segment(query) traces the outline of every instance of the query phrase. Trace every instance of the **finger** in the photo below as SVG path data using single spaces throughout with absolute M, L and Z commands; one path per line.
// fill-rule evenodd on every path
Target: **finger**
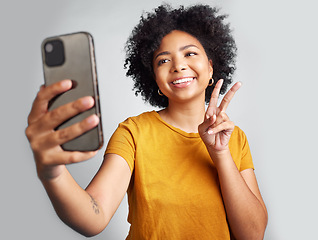
M 211 95 L 211 99 L 210 100 L 209 105 L 216 107 L 217 105 L 218 100 L 219 96 L 220 90 L 223 84 L 223 79 L 220 79 L 216 84 Z
M 209 105 L 206 112 L 206 119 L 210 118 L 214 113 L 213 109 L 216 109 L 217 107 L 218 100 L 220 91 L 221 88 L 223 83 L 223 79 L 220 79 L 216 84 L 211 95 L 211 99 L 210 100 Z
M 31 111 L 28 117 L 28 124 L 30 124 L 36 121 L 41 117 L 48 111 L 48 107 L 49 101 L 55 97 L 56 96 L 71 89 L 72 87 L 72 81 L 70 80 L 64 80 L 46 87 L 45 86 L 41 86 L 40 90 L 37 95 L 34 101 L 32 106 Z
M 31 146 L 34 152 L 42 152 L 51 149 L 55 149 L 56 151 L 56 147 L 58 147 L 58 151 L 62 151 L 60 145 L 79 136 L 93 128 L 97 126 L 99 119 L 96 115 L 91 115 L 91 116 L 87 118 L 82 121 L 71 126 L 57 131 L 53 131 L 48 134 L 35 138 L 29 137 Z
M 39 130 L 45 130 L 54 129 L 64 122 L 80 113 L 85 111 L 93 107 L 94 105 L 94 100 L 91 96 L 87 96 L 70 103 L 68 103 L 53 110 L 49 112 L 40 120 L 39 125 Z
M 92 115 L 78 123 L 74 124 L 73 125 L 66 128 L 61 129 L 57 131 L 54 131 L 46 141 L 46 147 L 51 148 L 49 147 L 53 147 L 57 145 L 61 145 L 81 135 L 97 126 L 99 122 L 99 118 L 95 115 Z
M 33 124 L 29 125 L 26 130 L 26 134 L 29 140 L 32 140 L 33 136 L 39 136 L 43 134 L 47 134 L 47 131 L 51 131 L 64 122 L 74 116 L 89 109 L 94 106 L 94 99 L 89 96 L 88 97 L 84 97 L 55 109 L 47 113 L 41 118 Z
M 61 151 L 57 153 L 56 151 L 52 150 L 52 151 L 51 155 L 50 152 L 47 156 L 45 163 L 47 165 L 66 165 L 74 163 L 78 163 L 89 159 L 93 157 L 97 154 L 98 151 L 81 152 L 77 151 Z
M 64 152 L 65 154 L 65 159 L 64 164 L 69 164 L 76 163 L 80 162 L 85 161 L 93 157 L 97 154 L 98 151 L 85 152 L 81 152 L 75 151 L 77 152 Z
M 198 129 L 201 134 L 203 134 L 207 132 L 209 128 L 211 128 L 215 122 L 216 120 L 216 115 L 214 114 L 215 115 L 211 115 L 213 116 L 207 119 L 201 124 L 199 125 L 199 129 Z
M 233 122 L 229 121 L 225 121 L 227 122 L 222 122 L 222 123 L 212 128 L 209 128 L 208 130 L 208 134 L 216 134 L 222 132 L 232 132 L 234 130 L 234 126 L 235 126 Z
M 217 115 L 212 127 L 214 127 L 222 123 L 230 120 L 228 116 L 225 112 L 221 112 Z
M 241 86 L 241 82 L 236 82 L 238 83 L 235 83 L 227 93 L 222 100 L 220 105 L 219 107 L 220 111 L 226 111 L 227 108 L 230 102 L 234 96 L 236 92 Z

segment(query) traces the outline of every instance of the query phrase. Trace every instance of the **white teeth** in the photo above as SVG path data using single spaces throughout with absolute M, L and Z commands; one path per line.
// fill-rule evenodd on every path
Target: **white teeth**
M 184 79 L 179 79 L 173 82 L 173 84 L 178 84 L 192 81 L 194 78 L 182 78 Z

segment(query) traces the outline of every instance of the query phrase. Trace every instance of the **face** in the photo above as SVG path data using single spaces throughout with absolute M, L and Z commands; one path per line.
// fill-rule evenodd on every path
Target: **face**
M 205 91 L 213 74 L 212 61 L 208 59 L 204 49 L 200 42 L 194 36 L 182 31 L 174 30 L 163 38 L 159 47 L 154 53 L 153 64 L 155 79 L 159 88 L 164 95 L 168 97 L 169 102 L 174 101 L 182 102 L 183 101 L 188 101 L 196 99 L 205 100 Z

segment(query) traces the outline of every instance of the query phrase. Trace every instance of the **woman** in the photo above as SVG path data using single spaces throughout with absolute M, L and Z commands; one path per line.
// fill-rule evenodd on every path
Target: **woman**
M 188 8 L 172 9 L 168 6 L 159 6 L 155 11 L 144 16 L 134 30 L 127 43 L 126 67 L 128 67 L 127 75 L 134 79 L 136 94 L 141 94 L 145 100 L 155 106 L 163 107 L 161 111 L 146 112 L 138 116 L 129 118 L 119 125 L 109 142 L 101 168 L 85 190 L 80 189 L 64 165 L 87 160 L 97 152 L 64 152 L 59 145 L 97 126 L 98 118 L 93 116 L 62 131 L 52 131 L 60 123 L 73 116 L 92 107 L 94 103 L 90 97 L 85 97 L 51 112 L 47 111 L 48 102 L 57 95 L 72 88 L 71 80 L 65 80 L 53 85 L 41 88 L 35 100 L 28 120 L 29 124 L 26 133 L 31 144 L 36 162 L 38 174 L 60 218 L 73 229 L 87 236 L 98 234 L 105 228 L 122 200 L 126 192 L 128 193 L 130 231 L 127 239 L 229 239 L 233 236 L 237 239 L 262 239 L 267 223 L 267 211 L 258 188 L 251 156 L 247 141 L 243 131 L 236 127 L 226 114 L 226 108 L 241 84 L 237 82 L 227 93 L 218 107 L 217 102 L 220 93 L 225 93 L 235 68 L 236 47 L 228 25 L 223 23 L 225 16 L 217 16 L 217 10 L 207 6 L 198 5 Z M 208 103 L 207 110 L 204 103 Z

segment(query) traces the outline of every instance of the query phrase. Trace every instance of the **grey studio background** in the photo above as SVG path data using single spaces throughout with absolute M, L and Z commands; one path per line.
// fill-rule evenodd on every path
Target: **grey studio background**
M 200 1 L 221 7 L 221 13 L 228 13 L 238 47 L 237 69 L 235 79 L 244 83 L 227 110 L 230 118 L 245 131 L 250 144 L 260 188 L 269 212 L 269 221 L 265 238 L 269 240 L 315 239 L 318 196 L 316 186 L 318 181 L 316 147 L 317 126 L 316 93 L 318 89 L 317 75 L 318 34 L 316 24 L 318 20 L 316 1 L 305 0 L 301 1 L 275 0 L 260 1 L 250 0 Z M 40 182 L 37 178 L 32 153 L 24 133 L 29 112 L 34 98 L 43 80 L 40 49 L 41 42 L 45 37 L 77 31 L 88 31 L 94 36 L 101 97 L 102 113 L 106 143 L 118 124 L 128 117 L 153 109 L 134 96 L 132 89 L 132 80 L 125 77 L 124 62 L 124 44 L 132 29 L 138 22 L 143 10 L 150 11 L 162 2 L 158 0 L 123 0 L 111 1 L 57 0 L 53 1 L 33 0 L 13 0 L 0 2 L 0 22 L 1 36 L 0 40 L 1 82 L 1 172 L 0 176 L 1 190 L 0 206 L 1 230 L 1 239 L 29 239 L 40 240 L 71 239 L 85 239 L 64 225 L 57 217 Z M 108 226 L 102 233 L 91 239 L 125 239 L 129 228 L 127 221 L 127 201 L 126 197 Z M 86 187 L 101 164 L 106 144 L 96 157 L 86 162 L 68 167 L 74 177 L 82 187 Z M 197 2 L 171 0 L 172 6 L 185 5 Z

